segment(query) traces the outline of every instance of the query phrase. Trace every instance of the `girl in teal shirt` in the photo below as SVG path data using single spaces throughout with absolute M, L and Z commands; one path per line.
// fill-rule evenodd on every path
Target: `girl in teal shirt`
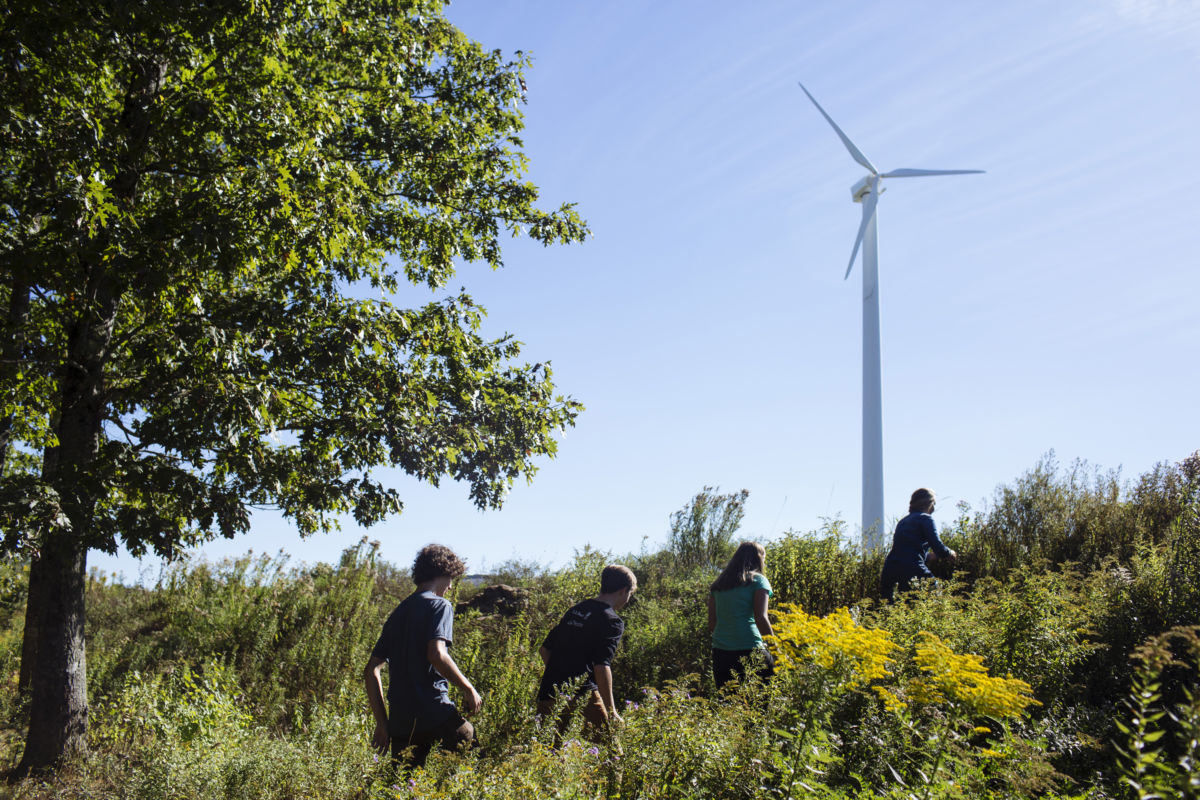
M 712 639 L 713 673 L 718 688 L 730 681 L 735 673 L 744 678 L 744 659 L 757 650 L 762 650 L 766 665 L 759 673 L 764 679 L 773 674 L 773 660 L 763 641 L 763 636 L 773 635 L 767 612 L 771 586 L 765 575 L 765 550 L 759 543 L 743 542 L 737 549 L 725 568 L 711 586 L 708 600 L 708 626 Z

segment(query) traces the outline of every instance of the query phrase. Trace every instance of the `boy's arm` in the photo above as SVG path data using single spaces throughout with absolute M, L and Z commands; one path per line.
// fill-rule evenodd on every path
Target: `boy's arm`
M 445 678 L 459 688 L 463 695 L 465 709 L 467 713 L 475 713 L 481 705 L 481 697 L 470 682 L 459 669 L 447 650 L 445 640 L 439 638 L 430 640 L 427 646 L 427 658 L 430 664 Z
M 365 667 L 363 675 L 368 700 L 376 725 L 372 738 L 373 746 L 381 750 L 386 750 L 389 744 L 390 739 L 387 726 L 387 714 L 383 695 L 381 675 L 382 666 L 387 662 L 383 659 L 372 656 Z
M 599 693 L 612 721 L 619 722 L 623 721 L 616 709 L 613 693 L 613 684 L 611 668 L 609 665 L 596 665 L 593 669 L 593 675 Z
M 548 666 L 549 661 L 551 652 L 545 645 L 540 646 L 538 651 L 539 655 L 543 661 L 544 666 Z

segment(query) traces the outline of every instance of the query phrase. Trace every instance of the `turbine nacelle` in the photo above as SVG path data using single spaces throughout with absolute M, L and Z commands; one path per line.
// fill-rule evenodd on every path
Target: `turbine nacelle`
M 852 201 L 856 203 L 862 203 L 866 194 L 871 190 L 873 182 L 876 178 L 872 175 L 867 175 L 854 184 L 851 188 Z

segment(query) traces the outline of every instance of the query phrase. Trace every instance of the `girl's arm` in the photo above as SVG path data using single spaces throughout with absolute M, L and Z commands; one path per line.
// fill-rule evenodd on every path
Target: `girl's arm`
M 769 592 L 765 589 L 757 589 L 753 596 L 753 608 L 755 623 L 761 635 L 766 636 L 773 636 L 773 630 L 768 617 Z

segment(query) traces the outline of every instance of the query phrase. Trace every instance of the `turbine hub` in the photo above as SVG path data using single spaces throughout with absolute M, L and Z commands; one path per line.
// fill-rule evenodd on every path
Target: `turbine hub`
M 854 184 L 851 188 L 851 193 L 853 202 L 862 204 L 864 196 L 871 190 L 872 182 L 875 176 L 867 175 Z

